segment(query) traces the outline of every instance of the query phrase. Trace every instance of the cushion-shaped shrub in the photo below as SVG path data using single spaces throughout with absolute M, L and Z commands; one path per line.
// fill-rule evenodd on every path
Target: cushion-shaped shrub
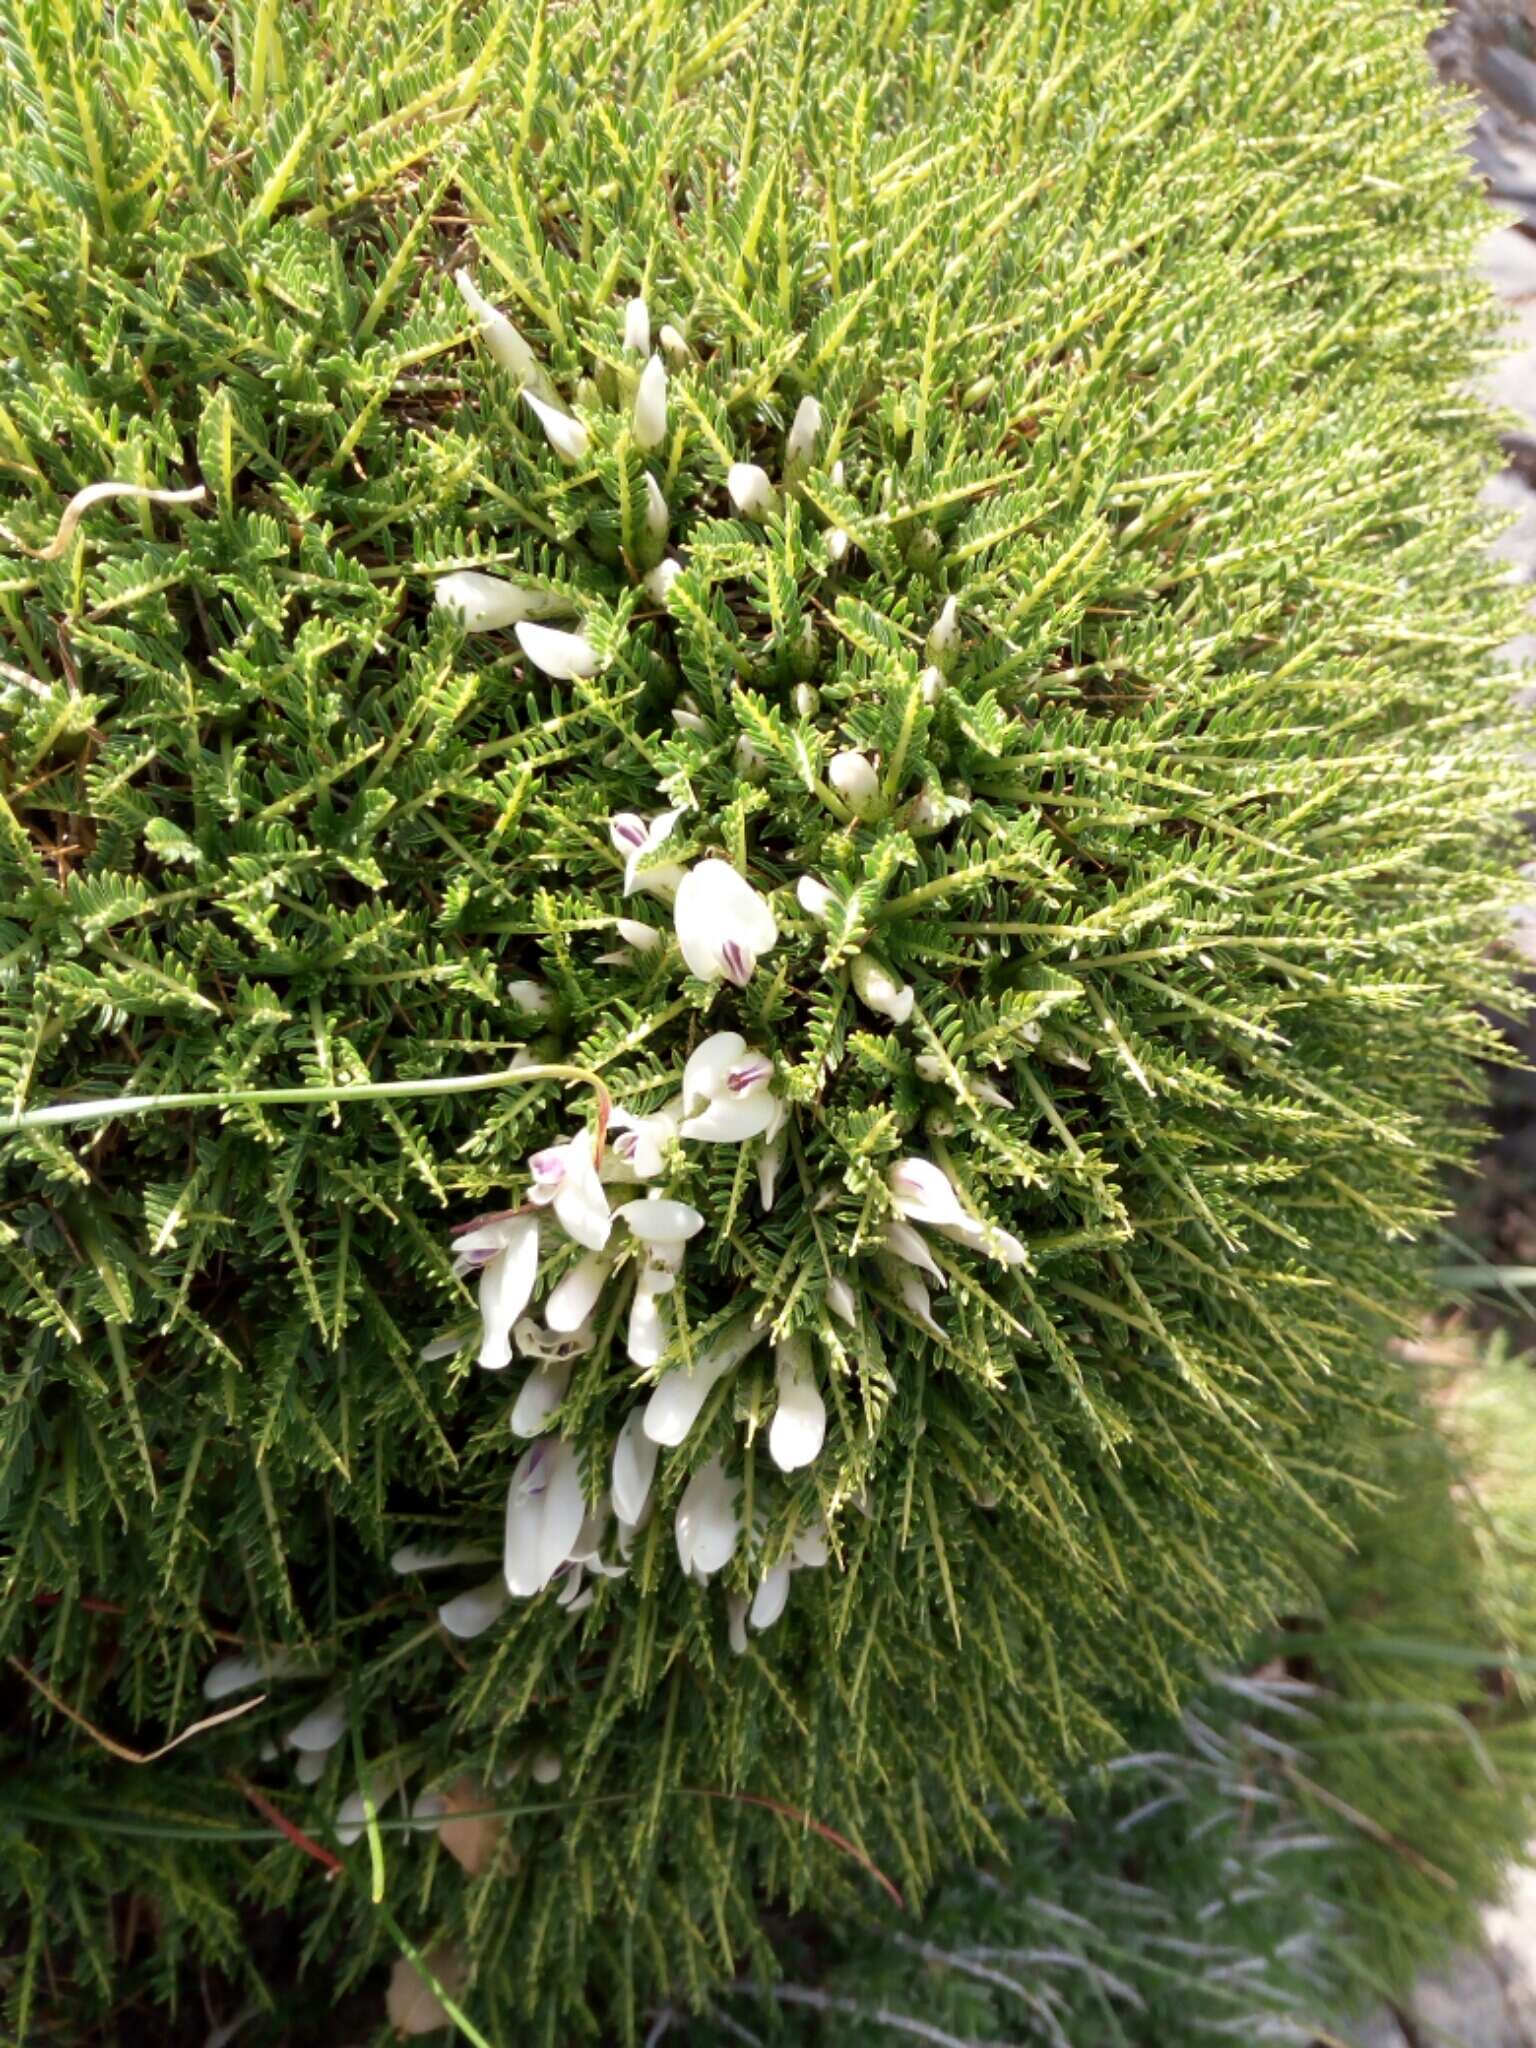
M 1463 271 L 1477 216 L 1410 9 L 1340 0 L 787 6 L 233 4 L 4 0 L 0 252 L 3 684 L 5 1405 L 0 1406 L 0 1613 L 11 1771 L 32 1816 L 132 1814 L 174 1782 L 184 1815 L 295 1843 L 182 1847 L 186 1926 L 216 1942 L 220 1887 L 306 1905 L 314 1947 L 360 1971 L 397 1939 L 458 1943 L 482 2008 L 561 2040 L 605 2009 L 628 2039 L 661 1988 L 686 1998 L 757 1942 L 754 1897 L 875 1881 L 917 1891 L 1001 1799 L 1040 1798 L 1269 1611 L 1350 1483 L 1380 1335 L 1411 1303 L 1439 1165 L 1463 1146 L 1520 778 L 1490 653 L 1512 627 L 1473 499 L 1491 444 L 1465 388 L 1484 305 Z M 142 1753 L 262 1678 L 266 1702 L 144 1773 L 105 1754 L 62 1711 Z M 465 1787 L 507 1811 L 466 1879 L 424 1824 Z M 63 1846 L 33 1859 L 41 1953 L 81 1919 Z M 322 1885 L 336 1811 L 363 1889 Z

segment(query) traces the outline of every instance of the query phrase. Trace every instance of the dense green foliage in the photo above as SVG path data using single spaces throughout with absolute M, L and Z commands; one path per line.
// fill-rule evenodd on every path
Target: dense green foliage
M 1249 1636 L 1334 1535 L 1378 1401 L 1380 1335 L 1411 1308 L 1439 1165 L 1463 1148 L 1520 774 L 1489 652 L 1512 628 L 1473 499 L 1491 442 L 1464 390 L 1481 302 L 1463 272 L 1476 215 L 1410 11 L 1347 0 L 672 5 L 235 4 L 0 0 L 0 621 L 7 639 L 0 808 L 5 1359 L 0 1431 L 0 1748 L 33 1915 L 8 1987 L 20 2032 L 78 1942 L 109 1980 L 95 1891 L 122 1868 L 102 1843 L 65 1858 L 39 1814 L 176 1813 L 179 1827 L 264 1828 L 229 1768 L 315 1842 L 362 1777 L 380 1800 L 475 1773 L 517 1807 L 487 1868 L 467 1879 L 433 1841 L 375 1828 L 338 1885 L 295 1843 L 148 1839 L 165 1938 L 234 1953 L 233 1894 L 297 1909 L 341 1983 L 408 1938 L 461 1943 L 476 2011 L 552 2042 L 609 2020 L 634 2040 L 650 2007 L 763 1955 L 756 1901 L 874 1882 L 834 1830 L 905 1891 L 993 1832 L 993 1802 L 1040 1800 Z M 659 1460 L 643 1527 L 584 1539 L 599 1572 L 449 1634 L 426 1581 L 388 1566 L 402 1543 L 499 1544 L 512 1460 L 505 1381 L 479 1371 L 449 1228 L 526 1199 L 526 1166 L 602 1100 L 557 1078 L 466 1089 L 519 1056 L 600 1079 L 627 1113 L 663 1114 L 693 1049 L 733 1029 L 767 1057 L 734 1142 L 660 1123 L 650 1184 L 698 1220 L 680 1275 L 601 1208 L 600 1302 L 514 1501 L 527 1520 L 603 1494 L 618 1433 L 654 1382 L 744 1331 L 753 1339 Z M 143 1752 L 194 1720 L 206 1667 L 227 1646 L 299 1652 L 314 1672 L 147 1772 L 115 1760 L 44 1698 Z M 559 638 L 465 632 L 433 584 L 467 568 L 513 575 Z M 517 1218 L 481 1286 L 506 1299 L 514 1238 L 561 1281 L 576 1261 L 558 1201 L 535 1241 Z M 269 1749 L 336 1686 L 332 1746 L 311 1790 Z M 826 1441 L 789 1470 L 770 1447 L 787 1373 Z M 465 263 L 527 338 L 489 351 L 450 276 Z M 779 1622 L 732 1655 L 741 1605 L 814 1555 Z M 685 890 L 713 856 L 756 892 L 684 928 Z M 626 902 L 623 820 L 680 813 Z M 70 495 L 107 479 L 207 498 L 99 501 L 48 547 Z M 566 422 L 561 456 L 505 365 L 516 345 Z M 127 1095 L 161 1108 L 19 1127 L 48 1104 Z M 685 1579 L 673 1537 L 678 1507 L 723 1547 Z M 637 296 L 663 343 L 642 401 Z
M 866 1904 L 840 1929 L 804 1921 L 778 1931 L 782 1981 L 750 2010 L 745 1986 L 720 2001 L 724 2025 L 705 2019 L 673 2036 L 693 2048 L 723 2048 L 742 2019 L 771 2041 L 882 2048 L 915 2020 L 948 2041 L 1189 2048 L 1209 2039 L 1310 2042 L 1338 2037 L 1343 2014 L 1390 2000 L 1402 2010 L 1417 1974 L 1478 1935 L 1479 1912 L 1526 1846 L 1536 1782 L 1536 1719 L 1532 1719 L 1536 1600 L 1529 1563 L 1536 1397 L 1529 1356 L 1512 1359 L 1499 1350 L 1453 1378 L 1449 1444 L 1424 1413 L 1392 1446 L 1378 1477 L 1389 1492 L 1351 1514 L 1352 1554 L 1256 1653 L 1262 1663 L 1208 1684 L 1181 1721 L 1142 1731 L 1143 1748 L 1072 1793 L 1068 1822 L 1035 1815 L 1003 1826 L 1004 1851 L 946 1881 L 919 1926 Z

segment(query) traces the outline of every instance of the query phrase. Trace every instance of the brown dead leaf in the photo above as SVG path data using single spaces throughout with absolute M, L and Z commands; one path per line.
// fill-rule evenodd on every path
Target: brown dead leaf
M 445 1815 L 437 1830 L 442 1845 L 467 1873 L 475 1876 L 489 1864 L 502 1832 L 501 1818 L 480 1811 L 493 1803 L 485 1788 L 478 1779 L 466 1774 L 441 1792 Z
M 450 2016 L 432 1986 L 411 1961 L 402 1956 L 393 1964 L 386 1999 L 387 2017 L 397 2033 L 410 2036 L 430 2033 L 451 2024 Z M 442 1944 L 426 1952 L 423 1960 L 450 1998 L 457 1999 L 464 1986 L 466 1974 L 460 1953 L 450 1945 Z

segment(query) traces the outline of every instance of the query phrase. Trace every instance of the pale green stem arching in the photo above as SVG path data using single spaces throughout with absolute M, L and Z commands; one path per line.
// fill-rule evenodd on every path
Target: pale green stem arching
M 606 1084 L 593 1070 L 573 1065 L 553 1063 L 502 1069 L 488 1073 L 394 1081 L 323 1084 L 317 1086 L 112 1097 L 93 1101 L 54 1103 L 0 1120 L 0 1137 L 40 1127 L 103 1121 L 120 1116 L 211 1108 L 226 1109 L 241 1106 L 315 1105 L 382 1099 L 408 1099 L 482 1092 L 501 1087 L 548 1080 L 579 1082 L 592 1088 L 598 1109 L 598 1154 L 613 1106 Z

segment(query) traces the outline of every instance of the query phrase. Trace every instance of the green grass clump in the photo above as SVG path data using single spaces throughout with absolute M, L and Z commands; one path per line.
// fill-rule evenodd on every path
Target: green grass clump
M 33 1910 L 6 1988 L 21 2035 L 64 1981 L 114 1983 L 100 1896 L 116 1875 L 163 1894 L 159 1941 L 238 1959 L 231 1899 L 292 1913 L 342 1991 L 407 1942 L 456 1945 L 469 2008 L 527 2040 L 644 2034 L 650 2008 L 765 1956 L 756 1902 L 882 1882 L 915 1895 L 1010 1802 L 1041 1801 L 1247 1639 L 1336 1535 L 1379 1401 L 1379 1337 L 1413 1307 L 1440 1165 L 1465 1149 L 1524 775 L 1491 652 L 1514 628 L 1474 496 L 1494 444 L 1465 388 L 1486 308 L 1465 267 L 1480 220 L 1412 9 L 1355 0 L 1078 0 L 496 4 L 0 0 L 0 541 L 3 1395 L 0 1422 L 0 1794 Z M 467 1780 L 505 1812 L 475 1871 L 401 1817 Z M 131 1764 L 198 1719 L 211 1666 L 220 1706 L 266 1700 L 150 1767 Z

